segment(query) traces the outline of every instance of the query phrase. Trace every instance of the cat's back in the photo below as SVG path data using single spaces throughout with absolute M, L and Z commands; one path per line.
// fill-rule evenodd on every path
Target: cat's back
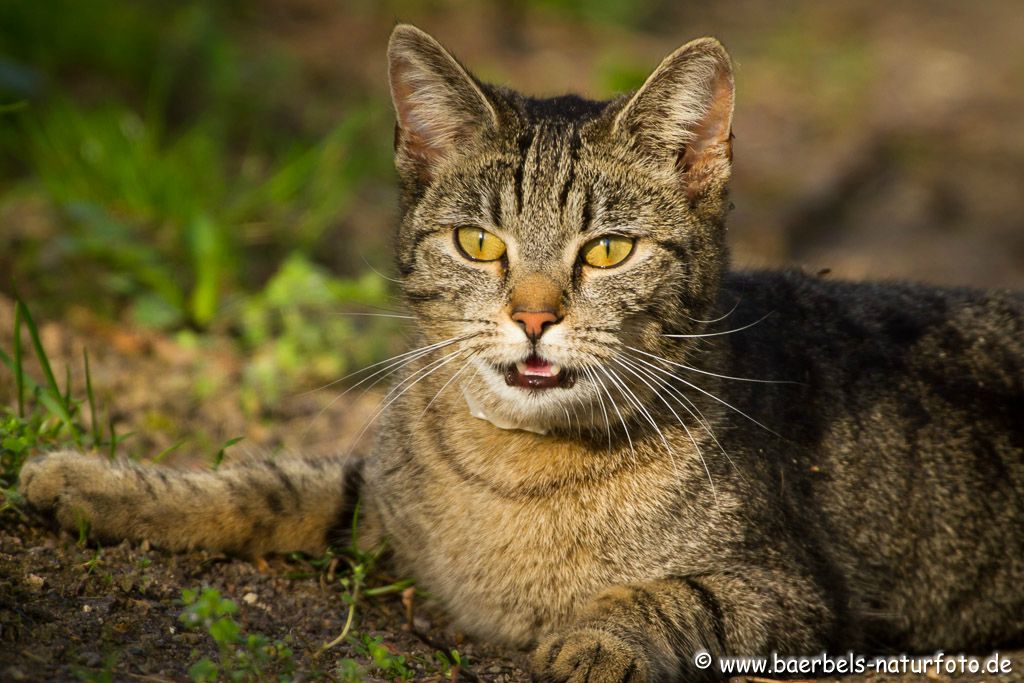
M 1003 399 L 1020 408 L 1024 399 L 1024 291 L 937 287 L 907 282 L 848 282 L 792 271 L 732 273 L 725 281 L 720 307 L 733 312 L 718 325 L 725 331 L 750 324 L 750 328 L 723 335 L 733 363 L 763 372 L 768 368 L 785 379 L 842 391 L 884 394 L 913 383 L 923 393 L 950 398 L 955 394 L 995 398 L 992 409 L 1011 408 Z
M 1024 580 L 1024 293 L 931 287 L 916 284 L 840 282 L 795 272 L 734 274 L 726 284 L 723 305 L 737 306 L 725 331 L 757 321 L 751 328 L 722 336 L 731 363 L 726 374 L 786 380 L 793 383 L 729 386 L 735 405 L 781 433 L 770 449 L 783 503 L 798 517 L 801 509 L 815 510 L 814 518 L 801 520 L 828 563 L 837 569 L 852 607 L 880 640 L 913 648 L 948 647 L 956 638 L 964 648 L 990 641 L 1011 616 L 1024 611 L 1019 587 Z M 743 426 L 732 433 L 751 450 L 764 447 L 765 434 Z

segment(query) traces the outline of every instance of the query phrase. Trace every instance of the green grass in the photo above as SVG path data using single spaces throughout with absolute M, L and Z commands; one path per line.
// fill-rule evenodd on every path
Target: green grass
M 0 270 L 16 274 L 22 289 L 44 315 L 59 318 L 70 306 L 84 307 L 101 316 L 173 332 L 185 330 L 231 336 L 259 360 L 248 372 L 248 397 L 279 396 L 307 381 L 330 381 L 351 363 L 380 358 L 387 345 L 362 342 L 355 332 L 369 328 L 377 341 L 383 328 L 375 321 L 356 324 L 339 320 L 338 313 L 358 304 L 384 305 L 389 295 L 385 280 L 356 258 L 339 276 L 323 267 L 338 251 L 355 253 L 343 236 L 343 227 L 363 188 L 390 185 L 390 114 L 385 100 L 356 90 L 348 92 L 331 128 L 308 127 L 304 105 L 291 100 L 297 78 L 288 55 L 270 47 L 243 42 L 237 37 L 249 18 L 242 4 L 73 1 L 0 3 L 0 220 Z M 325 317 L 331 319 L 317 339 L 299 330 L 298 324 Z M 301 312 L 287 314 L 285 300 L 294 297 Z M 300 356 L 312 358 L 311 369 L 298 369 Z
M 98 450 L 107 448 L 112 455 L 120 440 L 113 431 L 105 431 L 97 419 L 98 411 L 92 389 L 91 371 L 85 354 L 86 399 L 74 398 L 69 371 L 66 375 L 64 389 L 59 386 L 50 361 L 43 346 L 37 326 L 27 306 L 20 299 L 16 299 L 13 335 L 13 354 L 0 349 L 0 362 L 13 374 L 17 397 L 16 410 L 0 407 L 0 488 L 3 492 L 4 501 L 0 509 L 12 509 L 20 500 L 14 485 L 22 464 L 31 453 L 61 447 Z M 26 335 L 44 380 L 37 382 L 26 371 L 26 356 L 22 340 Z

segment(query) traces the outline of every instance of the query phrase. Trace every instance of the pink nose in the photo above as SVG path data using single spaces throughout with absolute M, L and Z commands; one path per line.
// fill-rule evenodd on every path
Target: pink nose
M 543 333 L 547 327 L 559 321 L 554 313 L 550 311 L 517 311 L 511 314 L 511 319 L 520 325 L 526 334 L 532 341 L 536 341 Z

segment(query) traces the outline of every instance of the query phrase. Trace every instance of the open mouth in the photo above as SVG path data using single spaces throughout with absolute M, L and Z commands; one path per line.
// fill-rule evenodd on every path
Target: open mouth
M 531 355 L 523 361 L 518 362 L 506 368 L 504 372 L 505 381 L 507 385 L 530 389 L 571 388 L 575 383 L 575 375 L 572 371 L 546 361 L 535 355 Z

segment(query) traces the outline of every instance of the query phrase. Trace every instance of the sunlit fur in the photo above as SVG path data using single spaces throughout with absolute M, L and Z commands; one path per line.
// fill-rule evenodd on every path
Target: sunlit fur
M 723 222 L 728 164 L 702 179 L 699 198 L 687 197 L 675 158 L 662 160 L 634 132 L 668 125 L 685 134 L 678 121 L 652 116 L 623 97 L 609 103 L 590 102 L 571 96 L 540 101 L 474 82 L 497 117 L 497 125 L 483 124 L 465 133 L 458 150 L 423 173 L 403 159 L 403 130 L 398 132 L 399 169 L 403 171 L 404 213 L 399 236 L 398 263 L 404 290 L 419 319 L 425 342 L 467 336 L 457 347 L 468 351 L 458 362 L 473 367 L 458 381 L 489 413 L 509 422 L 549 430 L 605 427 L 599 406 L 600 384 L 614 354 L 631 345 L 674 359 L 682 359 L 690 345 L 661 335 L 694 332 L 697 320 L 706 319 L 726 261 Z M 509 315 L 510 294 L 523 278 L 541 274 L 560 288 L 564 319 L 544 334 L 535 350 Z M 533 352 L 580 375 L 574 388 L 532 392 L 505 385 L 502 369 Z M 453 247 L 452 231 L 455 226 L 479 226 L 499 236 L 507 245 L 506 259 L 499 263 L 471 263 Z M 609 233 L 637 239 L 635 252 L 620 266 L 605 270 L 581 264 L 579 251 L 589 240 Z M 707 109 L 712 92 L 677 91 L 678 85 L 657 83 L 647 97 L 670 100 L 697 110 Z M 718 44 L 708 41 L 690 48 L 697 68 L 727 69 L 728 63 Z M 429 57 L 434 45 L 416 36 L 395 35 L 391 52 L 428 53 L 415 63 L 438 63 Z M 452 82 L 442 74 L 416 76 L 420 88 L 434 90 L 439 101 Z M 450 95 L 447 108 L 437 105 L 437 116 L 456 121 L 464 116 Z M 645 403 L 650 392 L 640 383 L 635 389 Z M 635 409 L 625 401 L 619 407 L 627 417 Z M 732 101 L 723 113 L 727 130 Z M 666 60 L 665 69 L 681 68 Z
M 745 655 L 979 650 L 1024 638 L 1024 298 L 1019 293 L 832 281 L 796 272 L 729 272 L 723 224 L 731 156 L 732 71 L 723 47 L 711 39 L 695 40 L 668 56 L 637 93 L 598 103 L 569 96 L 539 101 L 479 83 L 429 35 L 403 24 L 391 36 L 388 73 L 397 116 L 396 161 L 403 195 L 396 261 L 416 329 L 414 349 L 360 372 L 354 382 L 393 381 L 372 421 L 378 444 L 365 462 L 303 458 L 249 461 L 214 472 L 180 472 L 59 452 L 25 464 L 19 486 L 28 502 L 72 528 L 85 521 L 94 537 L 146 539 L 174 550 L 202 546 L 251 556 L 344 543 L 358 496 L 360 544 L 387 540 L 394 568 L 442 603 L 457 626 L 478 637 L 534 650 L 531 660 L 538 679 L 549 681 L 697 681 L 717 678 L 693 666 L 694 653 Z M 507 386 L 500 369 L 533 353 L 576 373 L 575 386 L 537 391 Z M 603 233 L 636 238 L 635 252 L 616 268 L 594 269 L 579 264 L 580 246 Z M 453 230 L 461 226 L 485 228 L 506 242 L 505 259 L 489 263 L 470 262 L 456 248 Z M 562 315 L 533 345 L 511 314 L 538 306 Z

